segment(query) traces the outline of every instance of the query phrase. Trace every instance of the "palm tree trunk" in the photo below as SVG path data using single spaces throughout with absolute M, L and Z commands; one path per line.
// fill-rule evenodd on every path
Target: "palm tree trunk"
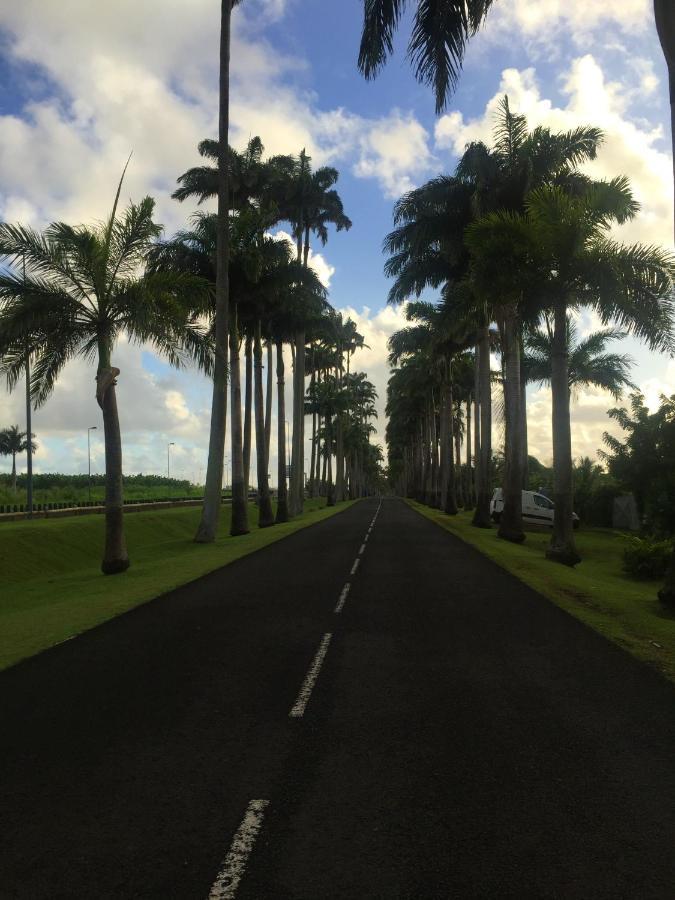
M 670 0 L 654 0 L 654 7 L 657 30 L 668 68 L 670 105 L 671 111 L 671 139 L 674 147 L 673 158 L 673 173 L 675 186 L 675 8 Z M 669 605 L 675 604 L 675 549 L 674 549 L 665 583 L 658 595 L 662 602 Z
M 257 480 L 258 488 L 259 527 L 264 528 L 274 524 L 274 517 L 269 490 L 264 413 L 263 378 L 263 356 L 261 332 L 261 322 L 257 319 L 255 328 L 254 351 L 254 406 L 256 437 Z
M 456 460 L 456 495 L 458 507 L 465 507 L 465 501 L 463 487 L 462 465 L 461 454 L 461 433 L 460 428 L 461 420 L 461 403 L 457 411 L 458 415 L 454 420 L 456 424 L 454 431 L 454 436 Z
M 13 492 L 16 496 L 17 491 L 16 474 L 16 451 L 12 449 L 12 470 L 11 474 L 12 482 Z
M 474 502 L 472 468 L 472 400 L 470 392 L 466 404 L 466 467 L 465 490 L 465 511 L 473 510 Z
M 300 329 L 296 332 L 295 341 L 294 393 L 293 400 L 293 440 L 291 482 L 289 501 L 289 510 L 291 515 L 302 514 L 304 502 L 304 397 L 305 371 L 305 329 Z
M 250 335 L 245 339 L 245 389 L 244 412 L 243 447 L 243 458 L 245 487 L 247 497 L 250 484 L 250 473 L 252 418 L 253 380 L 252 339 Z
M 453 454 L 452 421 L 452 405 L 453 399 L 452 384 L 449 376 L 446 376 L 441 388 L 440 409 L 440 426 L 441 480 L 441 490 L 442 508 L 447 515 L 456 515 L 458 511 L 455 490 L 455 478 Z
M 327 450 L 326 454 L 327 458 L 327 485 L 326 489 L 327 495 L 327 506 L 335 506 L 335 493 L 333 483 L 332 460 L 332 414 L 329 413 L 326 419 L 326 426 L 327 430 L 326 435 Z
M 480 442 L 476 452 L 476 480 L 477 486 L 476 507 L 472 522 L 475 527 L 491 528 L 490 509 L 491 465 L 492 450 L 491 439 L 492 425 L 491 380 L 489 326 L 481 328 L 479 337 L 478 356 L 479 401 L 480 425 L 477 429 L 476 438 Z
M 555 319 L 551 365 L 553 458 L 554 476 L 554 514 L 552 540 L 546 554 L 547 558 L 572 566 L 581 560 L 576 548 L 573 533 L 573 487 L 568 359 L 567 322 L 567 304 L 559 301 L 555 309 Z
M 522 521 L 522 463 L 521 438 L 520 343 L 519 337 L 520 331 L 517 310 L 514 303 L 506 309 L 503 327 L 503 345 L 505 377 L 504 382 L 505 412 L 505 473 L 503 489 L 504 507 L 501 514 L 498 532 L 499 537 L 518 543 L 525 540 Z
M 232 0 L 221 0 L 220 68 L 219 81 L 219 141 L 217 239 L 216 259 L 215 350 L 209 448 L 203 508 L 200 522 L 195 538 L 196 542 L 214 542 L 216 535 L 221 505 L 226 430 L 227 400 L 229 273 L 229 194 L 228 161 L 230 35 Z
M 107 342 L 102 340 L 98 344 L 99 361 L 97 375 L 97 399 L 103 413 L 106 468 L 105 503 L 105 546 L 101 569 L 104 574 L 118 574 L 128 569 L 130 564 L 124 535 L 123 508 L 122 449 L 115 388 L 119 370 L 111 367 L 110 352 Z
M 317 410 L 313 403 L 312 412 L 312 427 L 311 450 L 310 475 L 309 484 L 309 497 L 314 498 L 316 493 L 315 476 L 315 467 L 317 451 L 316 439 L 317 431 Z M 316 373 L 314 365 L 314 348 L 312 351 L 312 367 L 310 387 L 310 391 L 313 397 L 314 390 L 316 383 Z
M 27 513 L 29 518 L 33 518 L 33 456 L 32 433 L 32 401 L 30 391 L 30 351 L 27 349 L 25 359 L 26 381 L 26 420 L 27 442 Z M 25 258 L 24 260 L 24 282 L 25 280 Z
M 521 378 L 521 414 L 520 418 L 521 434 L 522 476 L 522 486 L 523 490 L 529 490 L 529 473 L 528 440 L 527 409 L 526 386 L 525 380 Z
M 231 428 L 232 484 L 232 514 L 230 534 L 236 536 L 249 533 L 248 510 L 248 501 L 244 479 L 242 414 L 241 407 L 240 345 L 238 333 L 237 303 L 231 305 L 230 344 Z
M 654 0 L 654 12 L 657 31 L 668 69 L 670 105 L 671 109 L 671 139 L 673 143 L 673 174 L 675 187 L 675 7 L 671 0 Z
M 278 492 L 276 522 L 280 523 L 287 522 L 289 517 L 288 508 L 288 497 L 286 477 L 286 441 L 285 418 L 285 369 L 283 355 L 283 341 L 277 341 L 277 368 L 278 402 L 277 406 L 278 430 Z
M 438 455 L 438 437 L 436 423 L 435 401 L 432 393 L 431 420 L 431 481 L 432 485 L 431 498 L 431 504 L 433 508 L 441 509 L 440 470 Z
M 265 447 L 266 471 L 269 472 L 272 422 L 272 410 L 274 386 L 274 373 L 273 346 L 271 340 L 266 340 L 267 360 L 267 373 L 265 403 L 265 422 L 264 426 L 265 436 Z
M 327 496 L 327 466 L 328 462 L 327 458 L 328 454 L 327 449 L 327 441 L 325 436 L 324 439 L 324 448 L 322 466 L 322 471 L 320 484 L 321 486 L 321 496 Z M 327 419 L 324 423 L 324 433 L 326 433 L 327 425 Z

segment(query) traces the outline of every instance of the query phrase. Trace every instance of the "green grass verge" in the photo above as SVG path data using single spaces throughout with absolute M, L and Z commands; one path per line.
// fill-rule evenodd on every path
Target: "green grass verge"
M 497 538 L 496 529 L 486 530 L 471 526 L 471 513 L 461 513 L 453 517 L 410 500 L 411 507 L 474 547 L 550 600 L 659 671 L 675 683 L 675 614 L 664 609 L 655 596 L 661 582 L 632 580 L 622 573 L 622 552 L 626 542 L 623 536 L 606 529 L 582 528 L 575 536 L 583 562 L 573 569 L 548 561 L 543 554 L 550 540 L 549 533 L 529 531 L 525 543 L 516 545 Z
M 0 529 L 0 669 L 74 636 L 153 598 L 347 508 L 350 501 L 328 509 L 323 500 L 306 501 L 304 514 L 288 523 L 264 529 L 257 529 L 257 507 L 250 505 L 251 534 L 235 538 L 229 537 L 230 507 L 222 507 L 218 537 L 214 544 L 196 544 L 192 541 L 200 516 L 200 507 L 134 513 L 125 518 L 125 528 L 132 565 L 125 574 L 106 577 L 99 570 L 104 532 L 104 518 L 98 515 L 28 522 L 2 523 Z

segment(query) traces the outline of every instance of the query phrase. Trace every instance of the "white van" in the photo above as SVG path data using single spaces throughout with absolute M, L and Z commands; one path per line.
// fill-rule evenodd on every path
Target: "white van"
M 553 527 L 554 503 L 544 495 L 537 492 L 522 490 L 522 511 L 523 521 L 529 524 Z M 493 520 L 498 524 L 504 504 L 502 489 L 497 487 L 494 492 L 490 505 L 490 513 Z M 573 513 L 573 527 L 578 529 L 580 520 L 576 513 Z

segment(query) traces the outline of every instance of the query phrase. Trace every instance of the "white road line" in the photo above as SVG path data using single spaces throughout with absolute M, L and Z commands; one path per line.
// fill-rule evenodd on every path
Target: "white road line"
M 370 531 L 368 531 L 364 537 L 364 543 L 368 541 L 370 535 Z
M 341 613 L 348 594 L 350 589 L 350 584 L 351 583 L 347 582 L 344 587 L 341 593 L 337 604 L 334 610 L 334 613 L 337 614 Z
M 270 801 L 258 799 L 250 801 L 243 819 L 233 839 L 228 853 L 223 863 L 217 878 L 210 891 L 208 900 L 230 900 L 235 897 L 240 881 L 244 874 L 247 862 L 262 824 L 263 814 Z
M 359 555 L 362 555 L 364 552 L 366 548 L 365 545 L 365 543 L 363 543 L 360 548 L 359 551 Z
M 302 717 L 304 713 L 313 688 L 315 684 L 332 637 L 332 633 L 326 633 L 323 637 L 310 668 L 306 676 L 295 703 L 289 714 L 290 717 Z
M 350 574 L 353 575 L 355 574 L 359 564 L 361 558 L 357 558 L 354 563 L 351 570 Z

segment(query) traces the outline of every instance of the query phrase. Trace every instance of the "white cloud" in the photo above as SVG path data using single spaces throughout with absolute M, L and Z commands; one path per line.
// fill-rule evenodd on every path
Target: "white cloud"
M 316 252 L 310 247 L 308 258 L 308 264 L 314 271 L 325 288 L 329 288 L 331 279 L 335 272 L 335 267 L 329 264 L 322 254 Z M 282 229 L 274 233 L 273 237 L 278 240 L 287 240 L 293 247 L 294 243 L 291 235 Z
M 377 178 L 385 189 L 386 196 L 396 198 L 413 188 L 418 181 L 433 168 L 436 162 L 430 150 L 428 133 L 413 115 L 394 111 L 391 115 L 374 123 L 362 133 L 360 140 L 360 157 L 354 168 L 354 172 L 358 177 Z
M 590 2 L 584 0 L 500 0 L 489 13 L 485 30 L 488 40 L 503 40 L 517 34 L 523 38 L 531 51 L 538 45 L 543 45 L 549 53 L 558 54 L 560 47 L 560 33 L 568 34 L 578 46 L 586 45 L 602 31 L 613 26 L 627 35 L 644 32 L 653 18 L 652 4 L 647 0 L 615 0 L 611 2 Z
M 584 169 L 595 178 L 610 178 L 620 174 L 629 174 L 632 190 L 642 209 L 635 219 L 617 231 L 624 240 L 671 245 L 673 213 L 672 164 L 669 154 L 658 148 L 664 130 L 631 119 L 625 111 L 636 87 L 607 81 L 600 65 L 592 55 L 576 58 L 561 78 L 562 92 L 568 97 L 565 106 L 557 106 L 543 95 L 533 68 L 504 70 L 499 90 L 488 102 L 482 115 L 468 121 L 457 111 L 439 118 L 436 128 L 437 149 L 448 149 L 459 156 L 469 141 L 482 140 L 490 143 L 499 100 L 506 93 L 514 110 L 527 116 L 530 127 L 545 125 L 556 131 L 564 131 L 580 125 L 596 125 L 604 131 L 605 139 L 596 160 L 587 164 Z M 642 83 L 645 74 L 633 71 L 635 83 Z

